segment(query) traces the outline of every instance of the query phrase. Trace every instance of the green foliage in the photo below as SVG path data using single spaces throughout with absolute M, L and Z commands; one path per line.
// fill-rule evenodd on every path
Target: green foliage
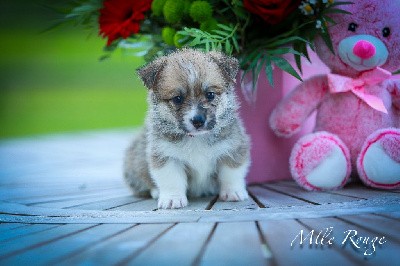
M 162 38 L 165 43 L 172 46 L 174 45 L 174 35 L 176 34 L 176 30 L 170 27 L 164 27 L 162 30 Z
M 195 1 L 191 4 L 190 11 L 190 15 L 193 20 L 200 23 L 204 22 L 208 20 L 212 17 L 212 6 L 206 1 Z
M 151 5 L 151 9 L 153 13 L 155 16 L 159 16 L 163 15 L 163 9 L 166 2 L 166 0 L 153 0 L 152 4 Z
M 185 5 L 183 0 L 167 0 L 163 8 L 163 12 L 165 20 L 169 23 L 174 24 L 179 23 L 183 17 Z
M 211 31 L 213 33 L 206 32 L 196 28 L 184 28 L 184 30 L 177 32 L 184 36 L 188 36 L 190 39 L 188 46 L 194 47 L 206 51 L 211 51 L 215 50 L 224 52 L 229 55 L 232 55 L 234 51 L 239 52 L 239 46 L 237 42 L 236 35 L 238 26 L 233 27 L 228 25 L 218 24 L 219 29 Z
M 216 19 L 212 18 L 205 21 L 200 24 L 200 30 L 207 32 L 212 33 L 213 31 L 218 29 L 218 21 Z

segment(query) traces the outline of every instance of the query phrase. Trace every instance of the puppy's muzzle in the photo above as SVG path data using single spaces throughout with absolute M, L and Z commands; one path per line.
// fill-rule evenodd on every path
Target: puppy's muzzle
M 204 114 L 198 114 L 194 116 L 191 120 L 192 125 L 197 129 L 198 129 L 204 126 L 205 122 L 206 122 L 206 118 Z

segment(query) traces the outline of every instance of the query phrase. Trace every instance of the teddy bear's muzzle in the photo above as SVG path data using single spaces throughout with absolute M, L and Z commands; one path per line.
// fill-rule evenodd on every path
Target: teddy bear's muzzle
M 371 35 L 353 35 L 342 40 L 339 44 L 338 50 L 341 60 L 346 64 L 358 71 L 363 71 L 370 70 L 376 67 L 382 66 L 386 61 L 388 57 L 388 51 L 385 45 L 382 41 L 375 37 Z

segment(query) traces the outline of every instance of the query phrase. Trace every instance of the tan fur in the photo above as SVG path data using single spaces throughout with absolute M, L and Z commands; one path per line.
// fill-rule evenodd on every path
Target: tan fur
M 223 189 L 224 200 L 240 200 L 248 197 L 244 187 L 244 179 L 249 163 L 249 139 L 245 132 L 237 113 L 238 106 L 234 92 L 234 81 L 238 68 L 237 60 L 217 52 L 205 53 L 189 49 L 184 49 L 160 58 L 140 69 L 138 73 L 145 85 L 149 90 L 149 110 L 143 132 L 134 142 L 127 152 L 125 162 L 125 180 L 136 194 L 143 194 L 156 188 L 160 191 L 159 208 L 176 208 L 186 206 L 186 191 L 178 190 L 173 195 L 164 188 L 168 181 L 186 189 L 190 196 L 198 196 L 218 193 L 218 189 Z M 219 180 L 219 170 L 228 173 L 238 169 L 238 182 L 231 182 L 225 177 Z M 200 128 L 196 128 L 192 125 L 194 117 L 200 115 L 205 118 L 205 123 Z M 184 100 L 180 103 L 176 103 L 173 98 L 179 96 Z M 216 96 L 212 99 L 208 98 L 209 92 Z M 174 181 L 179 175 L 179 180 L 187 181 Z M 169 191 L 174 188 L 168 185 Z M 234 188 L 230 183 L 236 184 Z

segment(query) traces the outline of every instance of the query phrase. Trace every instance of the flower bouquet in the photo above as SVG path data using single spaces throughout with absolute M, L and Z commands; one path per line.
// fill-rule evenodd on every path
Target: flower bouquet
M 314 74 L 316 65 L 319 71 L 325 71 L 324 67 L 317 64 L 318 60 L 310 51 L 314 49 L 314 38 L 320 35 L 330 48 L 331 41 L 327 28 L 336 23 L 329 16 L 335 13 L 347 13 L 339 7 L 352 3 L 329 0 L 212 0 L 205 1 L 189 0 L 80 0 L 67 9 L 61 22 L 71 22 L 88 27 L 107 39 L 103 59 L 109 57 L 115 49 L 121 49 L 137 56 L 144 56 L 146 62 L 182 47 L 192 47 L 206 51 L 218 50 L 239 58 L 241 69 L 237 86 L 239 99 L 241 103 L 240 114 L 244 121 L 245 126 L 252 139 L 251 155 L 252 163 L 247 180 L 251 183 L 269 181 L 289 178 L 288 161 L 291 148 L 300 135 L 287 139 L 278 138 L 267 125 L 268 118 L 275 105 L 301 78 Z M 310 120 L 308 130 L 312 128 Z M 314 61 L 311 68 L 310 60 Z
M 133 50 L 136 55 L 143 56 L 147 61 L 182 47 L 193 47 L 207 51 L 214 50 L 222 51 L 239 59 L 243 77 L 250 72 L 252 77 L 252 88 L 256 87 L 257 79 L 263 68 L 271 85 L 273 85 L 273 66 L 280 68 L 300 80 L 301 66 L 301 57 L 310 59 L 307 50 L 307 46 L 313 49 L 313 40 L 319 34 L 330 47 L 331 43 L 327 28 L 335 23 L 328 15 L 335 13 L 343 13 L 339 6 L 352 3 L 329 0 L 207 0 L 77 0 L 65 12 L 61 22 L 72 22 L 97 30 L 102 37 L 107 38 L 105 49 L 106 54 L 100 58 L 106 58 L 117 48 Z M 297 70 L 282 56 L 286 54 L 293 54 L 296 64 Z

